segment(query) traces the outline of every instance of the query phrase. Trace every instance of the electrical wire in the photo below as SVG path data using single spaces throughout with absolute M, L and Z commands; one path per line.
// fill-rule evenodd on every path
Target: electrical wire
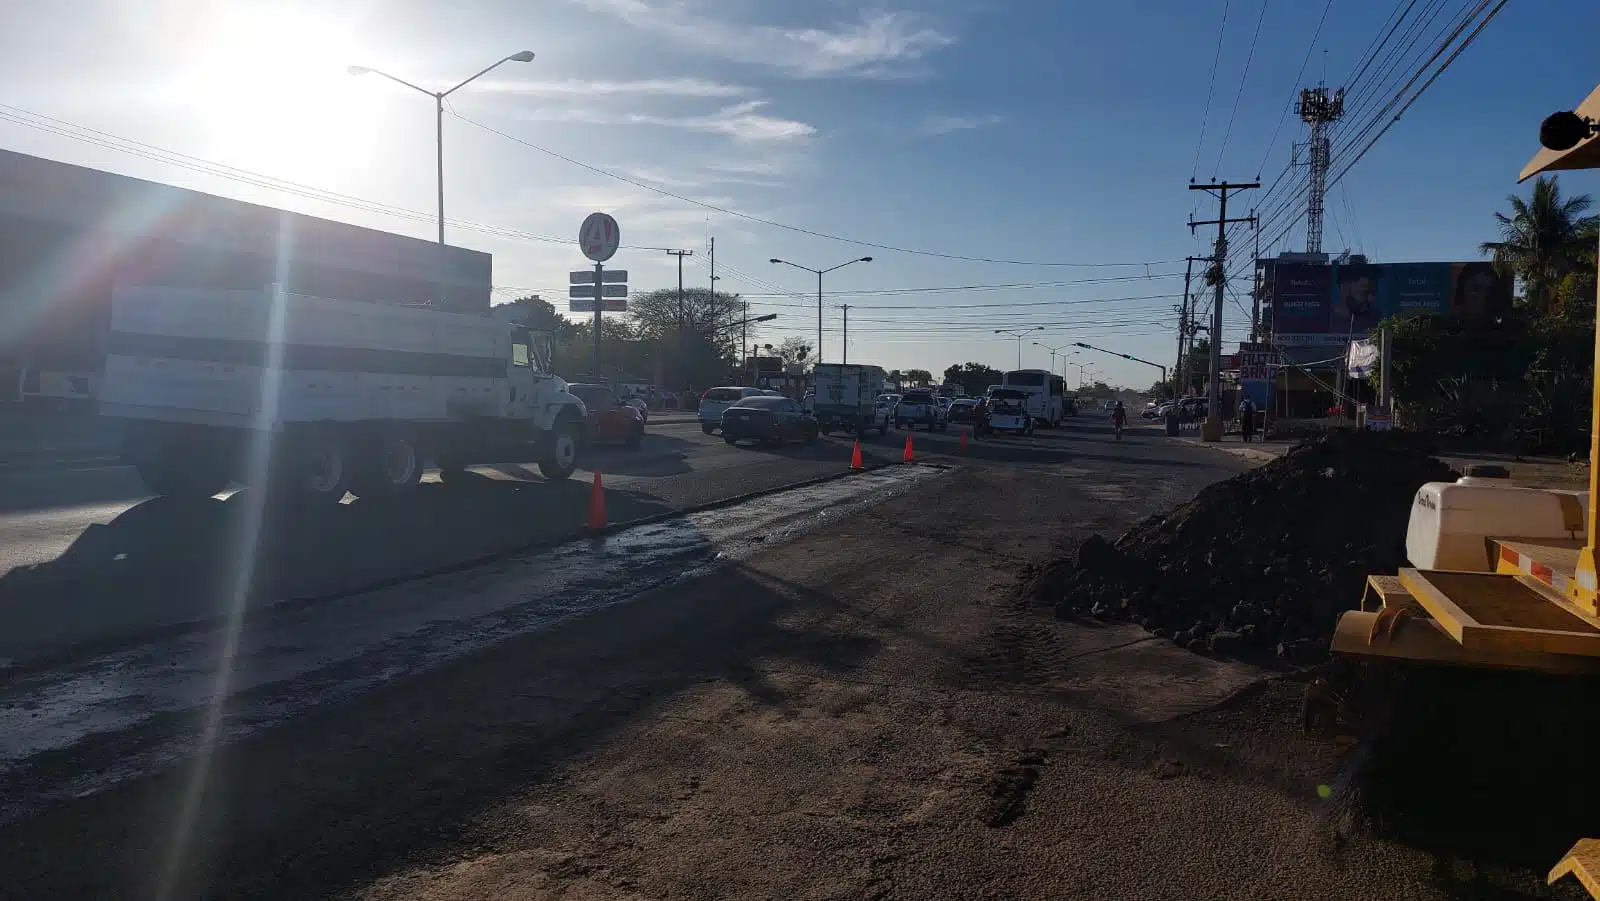
M 617 180 L 651 192 L 718 213 L 762 225 L 822 239 L 884 251 L 966 262 L 1008 265 L 1073 268 L 1124 268 L 1182 262 L 1175 260 L 1105 263 L 1038 261 L 970 256 L 911 248 L 859 240 L 783 223 L 692 198 L 631 177 L 580 161 L 465 116 L 455 115 L 459 121 L 593 173 Z
M 1197 179 L 1199 162 L 1209 121 L 1209 114 L 1223 47 L 1230 0 L 1224 0 L 1213 64 L 1209 80 L 1207 94 L 1192 168 L 1191 183 Z
M 1256 49 L 1269 0 L 1262 0 L 1260 9 L 1245 62 L 1241 74 L 1239 86 L 1220 145 L 1216 164 L 1212 180 L 1216 180 L 1220 171 L 1245 86 Z

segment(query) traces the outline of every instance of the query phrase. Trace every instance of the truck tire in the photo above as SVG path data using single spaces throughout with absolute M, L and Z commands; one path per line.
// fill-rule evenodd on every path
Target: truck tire
M 134 464 L 140 478 L 151 491 L 158 495 L 189 500 L 201 500 L 211 497 L 225 488 L 230 480 L 224 467 L 202 458 L 183 460 L 176 456 L 158 452 L 153 458 L 141 459 Z
M 281 442 L 272 480 L 275 493 L 292 504 L 309 507 L 330 506 L 340 503 L 349 489 L 355 463 L 347 437 L 334 429 L 308 431 Z
M 715 430 L 715 426 L 702 423 L 701 428 L 704 435 L 711 435 Z
M 579 443 L 579 428 L 577 422 L 563 418 L 556 423 L 539 460 L 539 468 L 545 478 L 552 481 L 564 480 L 570 477 L 576 468 Z
M 633 450 L 637 450 L 641 447 L 645 432 L 645 426 L 642 422 L 633 426 L 630 431 L 625 443 L 626 448 Z
M 350 490 L 359 497 L 370 498 L 398 496 L 411 490 L 420 482 L 423 471 L 425 455 L 414 433 L 401 429 L 387 429 L 363 442 L 352 477 Z

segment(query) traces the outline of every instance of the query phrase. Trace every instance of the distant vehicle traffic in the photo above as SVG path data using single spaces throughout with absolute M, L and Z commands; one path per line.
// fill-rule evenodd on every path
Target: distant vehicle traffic
M 913 428 L 917 425 L 921 425 L 928 430 L 945 430 L 948 422 L 945 412 L 940 408 L 933 391 L 920 389 L 904 393 L 896 407 L 894 418 L 896 428 Z
M 1036 422 L 1028 410 L 1029 392 L 1021 389 L 999 388 L 989 392 L 989 429 L 994 432 L 1028 435 L 1034 433 Z
M 820 433 L 816 419 L 805 412 L 800 404 L 786 397 L 778 396 L 755 395 L 741 399 L 727 407 L 723 414 L 720 426 L 725 442 L 731 445 L 740 440 L 752 439 L 773 447 L 793 440 L 811 444 Z
M 949 422 L 954 423 L 970 424 L 975 422 L 976 414 L 977 400 L 972 398 L 956 398 L 951 401 L 947 410 L 947 417 Z
M 1025 404 L 1030 417 L 1035 423 L 1057 428 L 1066 416 L 1065 381 L 1062 377 L 1046 370 L 1036 369 L 1023 369 L 1005 372 L 1002 379 L 1002 388 L 1020 391 L 1026 394 Z
M 587 411 L 585 426 L 585 439 L 587 443 L 599 443 L 620 442 L 630 449 L 640 448 L 645 432 L 645 421 L 639 410 L 626 400 L 619 399 L 608 386 L 597 384 L 571 384 L 568 390 L 582 401 Z
M 766 389 L 737 386 L 724 386 L 708 389 L 703 393 L 699 404 L 697 418 L 703 433 L 709 435 L 721 427 L 723 413 L 730 406 L 738 401 L 751 396 L 771 396 L 779 393 Z
M 887 432 L 890 423 L 876 400 L 885 387 L 884 369 L 873 365 L 824 363 L 815 365 L 813 372 L 815 398 L 812 412 L 822 433 L 840 429 L 848 433 L 862 434 L 871 429 L 877 429 L 880 436 Z

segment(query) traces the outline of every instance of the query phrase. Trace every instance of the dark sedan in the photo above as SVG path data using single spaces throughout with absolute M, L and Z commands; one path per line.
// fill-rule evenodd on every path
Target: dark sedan
M 764 444 L 777 445 L 790 441 L 802 441 L 809 444 L 815 441 L 819 433 L 818 421 L 790 398 L 778 396 L 754 396 L 744 398 L 727 408 L 722 417 L 721 428 L 725 441 L 731 445 L 742 439 L 754 439 Z

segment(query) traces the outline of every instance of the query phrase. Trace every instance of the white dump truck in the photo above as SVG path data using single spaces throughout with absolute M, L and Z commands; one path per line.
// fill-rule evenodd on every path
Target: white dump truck
M 416 486 L 430 457 L 447 480 L 472 463 L 536 460 L 546 478 L 564 479 L 573 472 L 583 437 L 584 405 L 549 368 L 549 338 L 503 318 L 288 294 L 276 290 L 234 291 L 142 287 L 117 289 L 113 299 L 100 413 L 124 421 L 124 455 L 152 490 L 162 495 L 210 496 L 235 481 L 266 486 L 298 502 L 337 503 L 348 491 L 363 497 L 400 494 Z

